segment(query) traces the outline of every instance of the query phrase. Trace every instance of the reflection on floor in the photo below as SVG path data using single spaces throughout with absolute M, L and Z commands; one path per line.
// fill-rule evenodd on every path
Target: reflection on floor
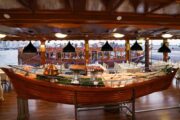
M 174 80 L 172 86 L 167 90 L 161 92 L 157 92 L 140 98 L 136 100 L 136 119 L 139 120 L 179 120 L 180 118 L 180 82 L 176 84 L 176 80 Z M 57 103 L 52 103 L 44 101 L 38 100 L 29 100 L 30 120 L 74 120 L 74 106 L 70 105 L 63 104 Z M 1 102 L 0 105 L 0 120 L 16 120 L 17 113 L 16 96 L 15 92 L 13 90 L 9 92 L 5 92 L 5 101 Z M 118 119 L 124 120 L 128 120 L 128 117 L 121 113 L 107 112 L 103 110 L 93 110 L 91 111 L 82 111 L 78 113 L 78 116 L 79 120 L 120 120 Z M 153 110 L 158 108 L 172 108 L 170 109 L 157 110 Z M 149 110 L 151 111 L 146 111 L 142 112 L 144 110 Z

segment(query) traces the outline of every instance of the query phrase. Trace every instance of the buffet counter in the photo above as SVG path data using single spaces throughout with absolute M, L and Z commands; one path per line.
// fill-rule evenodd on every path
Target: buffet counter
M 56 68 L 53 69 L 55 69 L 53 74 L 53 70 L 51 70 L 47 71 L 47 67 L 46 69 L 40 71 L 45 71 L 40 73 L 35 70 L 37 72 L 32 73 L 32 72 L 28 72 L 26 71 L 31 69 L 30 68 L 26 66 L 26 67 L 19 67 L 17 70 L 16 68 L 14 69 L 15 73 L 23 76 L 27 78 L 44 81 L 53 83 L 58 84 L 70 85 L 89 86 L 103 87 L 116 88 L 126 87 L 127 86 L 145 82 L 148 81 L 158 78 L 162 76 L 166 76 L 171 70 L 167 71 L 168 69 L 172 69 L 171 67 L 169 68 L 165 68 L 165 70 L 161 69 L 155 71 L 149 72 L 135 71 L 137 72 L 129 72 L 125 71 L 118 73 L 112 74 L 106 73 L 108 72 L 103 72 L 103 70 L 101 67 L 93 65 L 89 66 L 79 65 L 72 65 L 70 68 L 73 74 L 69 75 L 69 74 L 56 73 L 58 72 Z M 90 74 L 83 75 L 79 73 L 82 71 L 86 71 Z M 48 72 L 52 74 L 48 75 Z M 23 72 L 21 69 L 23 68 Z M 94 78 L 94 79 L 91 78 L 95 77 Z M 76 80 L 76 82 L 73 81 Z M 32 71 L 32 67 L 31 70 Z
M 43 76 L 37 76 L 36 74 L 24 73 L 24 74 L 16 72 L 12 69 L 2 68 L 5 73 L 7 74 L 11 81 L 17 94 L 18 108 L 18 117 L 23 117 L 23 119 L 28 119 L 29 114 L 28 113 L 28 108 L 27 99 L 39 99 L 48 101 L 53 102 L 75 105 L 75 117 L 77 120 L 77 110 L 78 106 L 90 106 L 105 105 L 128 102 L 132 102 L 132 113 L 133 119 L 135 112 L 135 99 L 139 97 L 147 95 L 151 93 L 167 89 L 171 84 L 177 70 L 178 69 L 168 68 L 164 69 L 164 71 L 145 73 L 127 74 L 129 73 L 109 75 L 111 74 L 104 74 L 97 84 L 94 84 L 94 80 L 87 78 L 80 77 L 79 82 L 75 84 L 71 81 L 73 76 L 63 75 L 55 76 L 50 76 L 50 81 L 48 81 L 47 75 Z M 62 83 L 65 79 L 66 83 Z M 115 80 L 116 84 L 113 84 Z M 101 83 L 101 87 L 100 85 L 99 83 Z
M 67 74 L 49 75 L 44 75 L 43 72 L 41 73 L 36 74 L 36 73 L 27 73 L 23 71 L 19 71 L 15 70 L 17 74 L 27 77 L 27 78 L 39 80 L 53 83 L 58 84 L 70 85 L 89 86 L 93 87 L 93 86 L 97 87 L 101 87 L 118 88 L 128 86 L 132 84 L 137 84 L 142 82 L 149 81 L 155 78 L 156 78 L 167 75 L 166 74 L 166 72 L 162 71 L 162 70 L 150 72 L 137 72 L 139 71 L 133 72 L 124 72 L 112 74 L 109 74 L 102 71 L 104 70 L 99 67 L 89 66 L 86 67 L 82 65 L 75 65 L 70 68 L 73 72 L 72 71 L 73 74 L 71 75 Z M 90 73 L 86 75 L 80 75 L 80 72 L 86 70 Z M 96 77 L 93 79 L 91 78 Z M 73 81 L 76 80 L 76 82 Z

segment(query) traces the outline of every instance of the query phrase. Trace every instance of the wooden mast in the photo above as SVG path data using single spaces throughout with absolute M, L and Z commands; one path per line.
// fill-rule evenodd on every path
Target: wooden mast
M 87 37 L 85 37 L 85 65 L 89 64 L 89 42 Z
M 130 46 L 129 39 L 125 40 L 125 51 L 126 61 L 127 63 L 130 62 Z
M 42 38 L 40 47 L 41 59 L 41 65 L 44 65 L 46 62 L 46 57 L 45 52 L 46 54 L 45 44 L 45 40 L 43 39 Z
M 145 41 L 145 71 L 149 71 L 149 38 L 146 38 Z

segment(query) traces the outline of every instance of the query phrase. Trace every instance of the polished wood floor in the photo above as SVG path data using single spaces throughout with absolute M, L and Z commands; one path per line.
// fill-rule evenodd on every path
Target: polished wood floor
M 168 90 L 166 90 L 161 92 L 157 92 L 140 98 L 136 100 L 136 119 L 139 120 L 180 120 L 180 80 L 177 84 L 175 79 L 172 85 Z M 74 120 L 74 106 L 70 105 L 63 104 L 57 103 L 52 103 L 44 101 L 38 100 L 29 100 L 30 120 Z M 109 112 L 102 110 L 92 110 L 90 111 L 82 111 L 78 113 L 78 116 L 79 120 L 127 120 L 130 118 L 124 114 L 125 113 L 115 112 Z M 6 101 L 0 102 L 0 120 L 16 120 L 17 114 L 16 96 L 15 92 L 12 90 L 4 93 L 5 100 Z M 159 110 L 153 110 L 156 109 L 159 108 Z M 165 109 L 161 109 L 161 108 L 165 108 Z

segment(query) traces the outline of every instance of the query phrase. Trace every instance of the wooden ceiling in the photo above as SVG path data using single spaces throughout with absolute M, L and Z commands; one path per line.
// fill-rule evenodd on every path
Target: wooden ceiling
M 53 40 L 58 39 L 54 37 L 54 33 L 59 32 L 64 33 L 69 35 L 66 39 L 84 39 L 86 36 L 89 39 L 114 39 L 111 33 L 117 32 L 125 34 L 125 39 L 132 39 L 137 37 L 137 35 L 143 37 L 157 38 L 161 38 L 161 34 L 165 32 L 173 34 L 175 38 L 180 38 L 180 0 L 0 0 L 0 33 L 4 33 L 8 35 L 4 40 L 24 40 L 31 39 L 35 40 L 45 38 L 43 39 Z

